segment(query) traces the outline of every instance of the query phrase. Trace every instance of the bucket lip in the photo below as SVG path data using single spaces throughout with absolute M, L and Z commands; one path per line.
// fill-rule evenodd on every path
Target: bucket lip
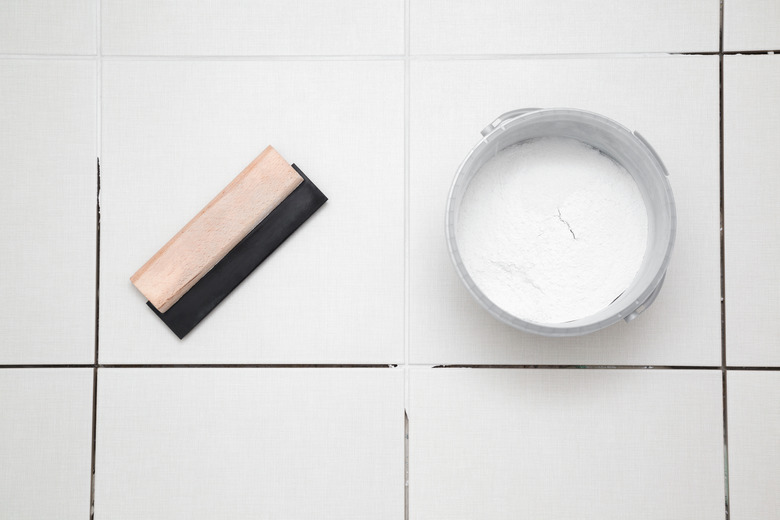
M 458 167 L 448 192 L 445 214 L 445 233 L 450 259 L 461 281 L 475 300 L 493 316 L 506 324 L 523 331 L 543 336 L 554 337 L 576 336 L 588 334 L 609 326 L 621 320 L 632 319 L 645 310 L 643 306 L 653 295 L 663 281 L 669 264 L 676 239 L 677 223 L 676 205 L 667 171 L 662 161 L 653 148 L 635 133 L 615 120 L 594 112 L 575 108 L 554 108 L 522 109 L 504 113 L 510 117 L 499 116 L 493 123 L 493 130 L 487 133 L 472 147 Z M 474 154 L 488 143 L 495 132 L 503 131 L 507 128 L 550 116 L 567 118 L 573 115 L 580 120 L 583 116 L 597 124 L 606 125 L 624 134 L 650 157 L 656 168 L 657 177 L 662 183 L 669 205 L 670 221 L 670 236 L 663 260 L 654 278 L 637 298 L 624 305 L 617 313 L 597 322 L 579 326 L 567 326 L 567 323 L 557 324 L 542 324 L 524 320 L 510 314 L 491 301 L 479 288 L 468 273 L 462 260 L 457 244 L 452 216 L 453 197 L 464 168 Z

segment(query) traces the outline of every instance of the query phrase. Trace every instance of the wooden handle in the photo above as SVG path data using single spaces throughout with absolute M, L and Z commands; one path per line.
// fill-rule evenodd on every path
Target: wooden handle
M 157 310 L 165 312 L 215 265 L 304 180 L 273 147 L 269 146 L 255 159 L 225 188 L 129 279 Z

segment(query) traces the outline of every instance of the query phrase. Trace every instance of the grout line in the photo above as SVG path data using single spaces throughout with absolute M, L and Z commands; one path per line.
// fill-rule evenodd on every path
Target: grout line
M 93 368 L 96 366 L 93 364 L 43 364 L 39 365 L 31 364 L 21 364 L 19 365 L 0 365 L 0 370 L 7 369 L 74 369 Z
M 95 300 L 95 356 L 94 363 L 97 368 L 99 361 L 99 305 L 100 271 L 101 229 L 101 209 L 100 205 L 101 185 L 101 169 L 100 160 L 102 152 L 102 53 L 101 12 L 101 0 L 96 0 L 96 43 L 97 55 L 96 60 L 97 64 L 96 71 L 96 143 L 97 165 L 96 188 L 96 247 Z
M 722 371 L 722 385 L 723 393 L 722 397 L 723 415 L 723 436 L 724 458 L 723 457 L 724 482 L 725 519 L 730 520 L 730 498 L 729 475 L 729 464 L 728 431 L 728 417 L 727 394 L 727 387 L 728 371 L 725 367 Z
M 730 498 L 729 475 L 728 420 L 727 375 L 728 374 L 726 342 L 726 307 L 725 298 L 726 294 L 725 275 L 725 221 L 724 204 L 725 196 L 724 127 L 724 24 L 725 0 L 720 0 L 719 60 L 719 196 L 720 218 L 720 267 L 721 275 L 720 279 L 721 299 L 721 360 L 722 382 L 723 435 L 724 507 L 725 507 L 725 520 L 730 520 Z
M 99 360 L 99 309 L 100 267 L 101 214 L 100 205 L 100 189 L 101 185 L 100 178 L 100 160 L 98 156 L 96 163 L 96 200 L 95 204 L 96 232 L 95 242 L 96 246 L 95 255 L 95 287 L 94 312 L 95 316 L 94 325 L 94 358 L 93 365 L 97 367 Z
M 92 61 L 96 59 L 96 54 L 90 54 L 79 55 L 75 54 L 4 54 L 0 53 L 0 59 L 5 60 L 65 60 L 88 61 Z
M 518 53 L 476 54 L 420 54 L 409 56 L 413 60 L 427 61 L 440 60 L 503 60 L 546 59 L 601 59 L 608 58 L 613 59 L 628 58 L 657 58 L 718 55 L 718 51 L 705 51 L 703 52 L 617 52 L 611 53 L 607 52 L 601 53 L 530 53 L 526 54 Z
M 766 49 L 762 50 L 714 51 L 688 52 L 642 52 L 586 53 L 514 54 L 434 54 L 402 55 L 398 54 L 376 55 L 104 55 L 37 54 L 0 54 L 0 60 L 90 60 L 99 59 L 111 61 L 393 61 L 468 60 L 576 59 L 627 58 L 652 58 L 698 56 L 743 55 L 780 55 L 780 49 Z
M 411 16 L 411 0 L 405 0 L 404 3 L 404 56 L 409 57 L 411 53 L 410 51 L 411 33 L 411 28 L 410 24 Z
M 724 198 L 725 194 L 724 187 L 724 172 L 725 168 L 724 161 L 724 58 L 722 50 L 723 48 L 723 0 L 721 0 L 721 7 L 720 22 L 721 26 L 720 35 L 719 76 L 719 195 L 720 229 L 720 256 L 721 326 L 721 365 L 725 371 L 727 363 L 726 358 L 726 335 L 725 280 L 725 231 Z
M 110 368 L 114 369 L 137 368 L 214 368 L 222 368 L 226 369 L 241 368 L 250 369 L 257 368 L 280 369 L 315 369 L 319 368 L 328 369 L 373 369 L 377 368 L 388 369 L 403 369 L 403 365 L 391 364 L 228 364 L 223 364 L 99 364 L 97 368 Z
M 544 364 L 532 365 L 456 365 L 436 365 L 431 368 L 438 369 L 546 369 L 573 369 L 596 370 L 709 370 L 718 371 L 723 368 L 720 366 L 688 366 L 674 365 L 664 366 L 642 365 L 546 365 Z
M 94 346 L 93 383 L 92 419 L 91 442 L 91 474 L 90 497 L 90 520 L 94 519 L 95 479 L 95 458 L 96 436 L 97 400 L 98 355 L 99 337 L 99 292 L 100 270 L 100 207 L 99 203 L 100 181 L 100 166 L 98 157 L 97 164 L 97 185 L 96 216 L 96 250 L 95 319 Z
M 392 369 L 500 369 L 523 370 L 573 369 L 596 370 L 683 370 L 746 371 L 780 372 L 780 366 L 719 366 L 653 365 L 560 365 L 542 364 L 510 365 L 464 364 L 435 365 L 429 364 L 286 364 L 231 363 L 211 364 L 207 363 L 197 364 L 109 364 L 6 364 L 0 365 L 0 370 L 27 369 L 64 369 L 97 368 L 127 369 L 140 368 L 267 368 L 272 369 L 301 368 Z
M 726 366 L 726 371 L 780 371 L 780 366 L 773 366 L 775 367 L 767 366 Z
M 404 366 L 408 366 L 410 358 L 410 251 L 410 69 L 409 52 L 410 48 L 409 25 L 410 0 L 405 0 L 405 31 L 404 36 L 405 40 L 404 79 Z
M 409 520 L 409 447 L 409 419 L 408 414 L 405 410 L 404 415 L 404 519 Z
M 100 160 L 102 148 L 102 43 L 101 0 L 95 0 L 96 16 L 96 113 L 96 194 L 95 206 L 96 210 L 96 240 L 95 263 L 95 323 L 92 412 L 91 449 L 90 511 L 90 520 L 94 520 L 95 500 L 96 451 L 97 423 L 97 404 L 99 357 L 99 320 L 100 266 L 101 215 L 100 204 L 101 177 Z
M 96 120 L 95 124 L 96 132 L 96 143 L 95 147 L 96 153 L 96 237 L 95 270 L 95 349 L 94 366 L 98 366 L 99 318 L 99 295 L 100 273 L 100 196 L 101 182 L 100 159 L 102 148 L 102 67 L 101 44 L 101 0 L 96 0 L 96 88 L 95 92 L 96 100 Z
M 114 61 L 403 61 L 407 56 L 398 54 L 377 55 L 106 55 L 103 59 Z
M 97 140 L 98 145 L 97 152 L 99 158 L 102 150 L 102 59 L 102 42 L 101 23 L 100 19 L 101 11 L 100 6 L 101 0 L 97 0 L 98 9 L 97 36 L 97 94 L 97 113 L 98 117 L 97 122 Z
M 98 371 L 98 367 L 96 365 L 93 369 L 92 423 L 91 428 L 91 463 L 90 496 L 90 520 L 94 520 L 95 490 L 95 473 L 96 451 L 97 410 Z
M 780 50 L 750 50 L 744 51 L 724 51 L 717 54 L 727 55 L 731 56 L 732 55 L 771 55 L 780 54 Z
M 726 55 L 769 55 L 780 54 L 780 50 L 743 50 L 739 51 L 725 51 L 693 53 L 672 53 L 678 55 L 711 55 L 715 56 Z
M 409 520 L 409 424 L 410 376 L 409 372 L 410 360 L 410 199 L 410 88 L 411 84 L 410 71 L 410 47 L 411 37 L 410 32 L 411 0 L 404 0 L 404 7 L 404 488 L 404 519 Z

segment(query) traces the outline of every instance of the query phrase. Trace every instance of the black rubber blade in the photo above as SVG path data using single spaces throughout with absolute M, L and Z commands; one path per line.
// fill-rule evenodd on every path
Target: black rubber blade
M 302 176 L 303 182 L 202 278 L 194 285 L 165 313 L 160 313 L 150 302 L 146 303 L 181 340 L 259 265 L 269 256 L 298 228 L 326 202 L 327 198 L 296 165 L 291 165 Z

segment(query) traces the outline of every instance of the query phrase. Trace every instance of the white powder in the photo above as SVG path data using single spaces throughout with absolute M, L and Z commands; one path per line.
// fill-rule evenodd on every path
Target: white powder
M 641 265 L 646 248 L 647 216 L 644 202 L 636 184 L 625 169 L 597 150 L 577 140 L 560 138 L 540 138 L 507 148 L 486 163 L 470 182 L 461 205 L 456 230 L 458 244 L 466 269 L 484 294 L 505 311 L 523 320 L 549 324 L 566 322 L 592 315 L 609 305 L 629 286 Z

